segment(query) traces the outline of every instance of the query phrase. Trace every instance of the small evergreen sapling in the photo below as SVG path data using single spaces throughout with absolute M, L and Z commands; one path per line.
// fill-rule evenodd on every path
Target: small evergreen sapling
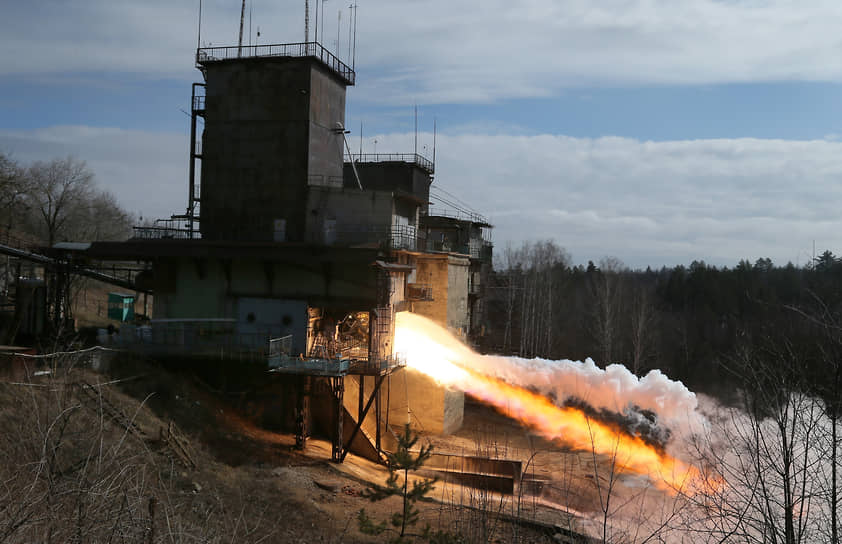
M 364 509 L 359 510 L 358 518 L 359 528 L 363 533 L 375 535 L 381 534 L 388 529 L 399 533 L 392 542 L 404 542 L 407 528 L 418 522 L 419 511 L 415 507 L 416 501 L 428 499 L 425 497 L 431 490 L 437 479 L 424 479 L 414 481 L 410 489 L 408 477 L 409 472 L 419 470 L 432 454 L 432 445 L 422 446 L 416 455 L 410 451 L 420 438 L 410 430 L 408 423 L 398 441 L 396 452 L 387 456 L 389 468 L 389 476 L 384 486 L 373 484 L 363 492 L 363 496 L 374 502 L 393 496 L 402 496 L 403 507 L 401 511 L 394 512 L 390 520 L 392 528 L 389 528 L 386 522 L 377 523 L 367 516 Z

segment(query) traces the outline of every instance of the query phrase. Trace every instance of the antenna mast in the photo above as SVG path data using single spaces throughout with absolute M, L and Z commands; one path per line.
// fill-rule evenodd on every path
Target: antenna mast
M 321 0 L 321 12 L 322 26 L 320 34 L 323 40 L 325 39 L 324 36 L 324 3 L 328 0 Z
M 417 157 L 418 149 L 418 118 L 417 103 L 414 108 L 415 125 L 414 136 L 414 152 Z
M 202 8 L 202 0 L 199 0 L 199 7 L 198 28 L 197 49 L 201 48 L 201 30 Z
M 242 0 L 241 14 L 239 30 L 238 53 L 238 57 L 240 57 L 242 52 L 243 33 L 244 27 L 245 2 L 246 0 Z
M 353 47 L 351 56 L 352 58 L 352 70 L 356 69 L 355 68 L 355 59 L 356 37 L 357 17 L 358 5 L 354 2 L 353 23 Z
M 305 17 L 304 21 L 305 43 L 309 42 L 309 0 L 305 0 Z
M 353 25 L 352 26 L 353 20 L 353 15 L 354 5 L 353 3 L 349 5 L 349 14 L 348 21 L 349 25 L 348 44 L 348 55 L 347 59 L 350 60 L 351 56 L 352 37 Z

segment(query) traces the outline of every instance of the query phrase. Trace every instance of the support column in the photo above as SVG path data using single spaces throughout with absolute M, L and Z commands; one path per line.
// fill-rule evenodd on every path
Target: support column
M 333 400 L 335 404 L 334 409 L 335 422 L 333 439 L 332 444 L 332 460 L 336 462 L 341 462 L 343 457 L 343 419 L 344 376 L 330 378 Z
M 375 403 L 375 415 L 376 429 L 375 446 L 378 452 L 382 452 L 381 443 L 381 388 L 377 387 L 376 391 L 374 393 L 376 394 Z M 383 378 L 381 375 L 378 382 L 382 384 Z
M 295 422 L 295 432 L 296 448 L 303 449 L 306 445 L 306 441 L 309 436 L 310 398 L 310 376 L 301 376 L 297 378 L 296 405 Z

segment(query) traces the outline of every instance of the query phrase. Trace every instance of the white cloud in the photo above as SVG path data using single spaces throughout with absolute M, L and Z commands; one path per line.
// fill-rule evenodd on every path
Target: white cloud
M 494 236 L 500 246 L 526 239 L 553 238 L 570 251 L 578 263 L 610 254 L 633 266 L 688 263 L 695 258 L 718 264 L 732 265 L 742 258 L 771 257 L 776 263 L 805 262 L 813 241 L 838 253 L 842 226 L 842 185 L 842 143 L 821 140 L 807 141 L 729 139 L 652 142 L 612 137 L 593 139 L 546 135 L 530 136 L 462 134 L 438 135 L 436 185 L 460 197 L 496 225 Z M 378 135 L 378 150 L 393 151 L 412 148 L 412 135 Z M 421 138 L 430 142 L 430 133 Z
M 634 267 L 686 264 L 695 259 L 732 266 L 742 258 L 770 257 L 777 263 L 806 262 L 814 239 L 818 248 L 841 252 L 842 213 L 842 143 L 824 140 L 808 141 L 733 139 L 653 142 L 613 137 L 593 139 L 546 135 L 529 136 L 462 132 L 437 135 L 436 186 L 454 194 L 495 223 L 494 238 L 500 250 L 509 241 L 552 238 L 571 252 L 575 262 L 584 263 L 609 254 Z M 0 132 L 0 147 L 22 162 L 72 154 L 87 161 L 95 173 L 99 184 L 115 193 L 122 204 L 149 217 L 166 217 L 186 207 L 187 177 L 187 135 L 77 126 Z M 370 152 L 373 138 L 378 138 L 378 152 L 397 152 L 413 148 L 413 134 L 381 134 L 365 140 Z M 432 143 L 432 134 L 421 133 L 420 143 Z
M 783 80 L 842 80 L 842 58 L 837 30 L 842 24 L 842 4 L 836 0 L 797 2 L 790 0 L 635 0 L 520 0 L 488 0 L 480 4 L 443 0 L 372 0 L 360 3 L 357 39 L 359 100 L 396 103 L 477 102 L 520 97 L 549 96 L 568 86 L 699 84 Z M 6 53 L 0 60 L 0 75 L 117 71 L 138 73 L 153 77 L 194 78 L 191 59 L 196 42 L 197 1 L 168 1 L 90 0 L 68 3 L 37 0 L 6 5 L 0 24 L 0 46 Z M 253 30 L 261 26 L 261 44 L 303 40 L 303 2 L 265 2 L 253 0 Z M 236 43 L 239 20 L 239 1 L 204 0 L 203 40 L 228 45 Z M 340 56 L 347 57 L 348 15 L 345 3 L 327 2 L 324 20 L 324 43 L 334 50 L 338 8 L 345 10 L 340 37 Z
M 94 173 L 97 185 L 113 193 L 123 207 L 130 211 L 153 219 L 168 217 L 174 213 L 183 213 L 187 205 L 188 138 L 182 134 L 81 126 L 56 126 L 29 131 L 0 131 L 0 150 L 23 164 L 71 155 L 84 160 Z

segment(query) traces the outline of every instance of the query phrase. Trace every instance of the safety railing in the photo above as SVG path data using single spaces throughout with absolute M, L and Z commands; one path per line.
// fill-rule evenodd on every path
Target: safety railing
M 459 253 L 457 254 L 468 255 L 470 251 L 468 245 L 452 243 L 448 240 L 439 240 L 427 239 L 426 246 L 427 251 L 436 252 Z
M 138 239 L 195 239 L 202 238 L 198 229 L 198 222 L 194 219 L 192 229 L 189 220 L 183 217 L 176 217 L 176 218 L 156 220 L 153 226 L 133 226 L 133 238 Z
M 417 153 L 388 153 L 370 154 L 365 153 L 361 154 L 345 154 L 345 162 L 367 163 L 390 162 L 403 162 L 416 165 L 430 173 L 434 173 L 435 166 L 433 161 Z
M 486 217 L 477 213 L 464 210 L 453 209 L 448 207 L 442 206 L 437 203 L 431 204 L 431 206 L 426 216 L 431 218 L 436 217 L 442 217 L 475 223 L 489 225 L 488 221 Z
M 360 226 L 359 228 L 338 228 L 335 234 L 335 244 L 341 246 L 354 245 L 375 244 L 393 249 L 403 249 L 413 251 L 424 251 L 426 247 L 425 233 L 412 226 L 397 226 L 390 228 Z
M 338 75 L 349 85 L 355 85 L 355 71 L 326 49 L 319 42 L 302 42 L 297 43 L 238 46 L 210 47 L 197 49 L 196 61 L 197 65 L 201 65 L 212 62 L 246 58 L 294 57 L 308 57 L 315 58 Z
M 406 299 L 410 301 L 433 301 L 433 287 L 429 284 L 415 283 L 413 284 L 407 284 Z
M 273 357 L 290 356 L 292 347 L 292 335 L 288 335 L 280 338 L 273 338 L 269 340 L 269 350 L 268 355 L 271 359 Z

